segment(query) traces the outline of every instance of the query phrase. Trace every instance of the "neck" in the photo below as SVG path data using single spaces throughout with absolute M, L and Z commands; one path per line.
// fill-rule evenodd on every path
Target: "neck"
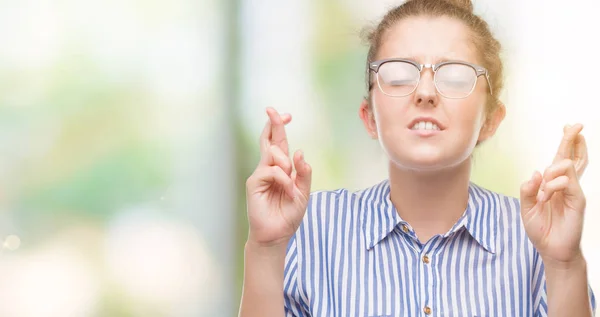
M 447 233 L 463 214 L 467 206 L 468 200 L 468 189 L 470 178 L 471 160 L 468 159 L 458 165 L 448 169 L 426 172 L 403 169 L 390 162 L 389 168 L 390 180 L 390 198 L 401 218 L 409 223 L 421 241 L 425 242 L 435 235 Z

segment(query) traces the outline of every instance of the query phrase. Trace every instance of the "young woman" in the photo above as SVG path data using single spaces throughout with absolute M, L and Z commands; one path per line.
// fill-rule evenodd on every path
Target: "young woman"
M 250 230 L 245 250 L 245 274 L 240 316 L 500 316 L 591 316 L 595 306 L 594 295 L 588 287 L 586 262 L 580 247 L 586 199 L 578 182 L 587 164 L 587 152 L 581 124 L 564 127 L 564 137 L 553 162 L 543 173 L 536 172 L 521 186 L 520 200 L 487 190 L 470 182 L 471 159 L 474 148 L 492 136 L 504 118 L 505 107 L 498 98 L 502 85 L 502 64 L 499 56 L 500 46 L 484 21 L 473 13 L 471 1 L 411 0 L 389 11 L 371 35 L 367 64 L 368 95 L 360 106 L 359 113 L 368 134 L 379 141 L 389 160 L 389 179 L 358 192 L 341 190 L 310 193 L 311 167 L 297 151 L 290 160 L 284 127 L 292 118 L 267 108 L 269 119 L 260 138 L 261 162 L 247 181 L 247 199 Z

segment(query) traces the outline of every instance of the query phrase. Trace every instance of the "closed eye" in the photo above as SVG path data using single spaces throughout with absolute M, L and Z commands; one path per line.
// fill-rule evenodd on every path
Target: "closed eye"
M 413 80 L 391 80 L 393 81 L 389 81 L 388 84 L 394 86 L 399 86 L 414 85 L 415 81 Z

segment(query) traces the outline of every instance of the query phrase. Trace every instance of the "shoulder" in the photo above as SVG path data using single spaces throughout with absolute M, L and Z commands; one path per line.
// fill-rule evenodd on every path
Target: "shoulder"
M 473 197 L 474 203 L 476 204 L 487 213 L 497 216 L 499 220 L 509 221 L 511 222 L 520 221 L 520 203 L 518 198 L 485 188 L 483 186 L 472 183 L 470 187 L 471 194 Z
M 494 217 L 495 225 L 495 232 L 497 239 L 497 246 L 502 253 L 519 253 L 518 257 L 532 261 L 539 256 L 537 252 L 530 241 L 525 230 L 520 210 L 520 202 L 518 198 L 487 189 L 477 185 L 475 188 L 480 194 L 481 206 L 485 213 L 489 213 L 489 217 Z
M 359 230 L 352 229 L 358 229 L 361 223 L 361 212 L 364 208 L 365 204 L 369 203 L 375 192 L 379 192 L 381 188 L 387 184 L 387 181 L 383 181 L 375 185 L 357 190 L 352 190 L 345 188 L 341 188 L 333 190 L 314 191 L 310 195 L 306 212 L 300 225 L 296 233 L 295 239 L 302 243 L 303 241 L 312 240 L 320 241 L 328 236 L 341 235 L 358 234 Z
M 320 219 L 324 221 L 327 215 L 332 216 L 339 214 L 356 214 L 372 195 L 382 187 L 386 186 L 387 182 L 386 180 L 375 185 L 357 190 L 353 191 L 346 188 L 341 188 L 334 190 L 313 191 L 310 195 L 304 221 L 305 222 L 309 220 Z

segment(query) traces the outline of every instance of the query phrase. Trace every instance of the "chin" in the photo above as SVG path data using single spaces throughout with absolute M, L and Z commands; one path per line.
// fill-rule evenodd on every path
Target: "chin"
M 470 151 L 449 151 L 443 148 L 428 146 L 421 146 L 408 151 L 405 149 L 396 149 L 392 151 L 385 151 L 392 163 L 400 168 L 418 171 L 432 171 L 445 169 L 454 167 L 464 162 L 470 155 Z

